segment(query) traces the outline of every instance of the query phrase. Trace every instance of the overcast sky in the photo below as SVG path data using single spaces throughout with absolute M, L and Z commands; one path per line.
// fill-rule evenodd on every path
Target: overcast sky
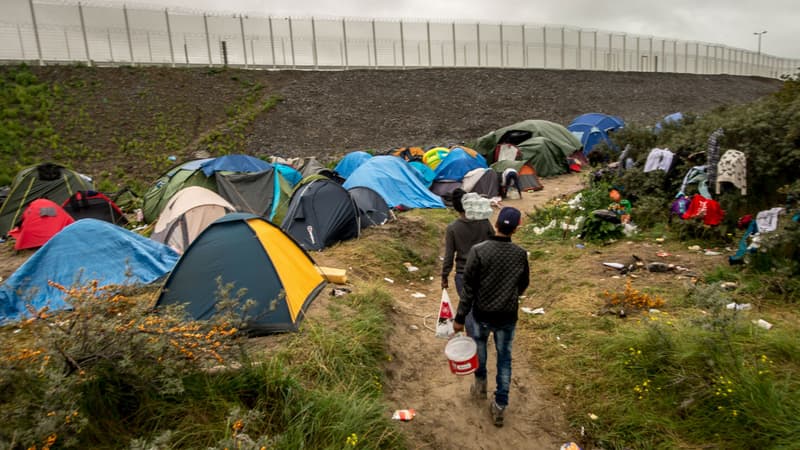
M 543 24 L 553 24 L 694 41 L 708 42 L 756 51 L 758 46 L 758 36 L 753 33 L 767 30 L 761 41 L 763 53 L 786 58 L 800 58 L 800 2 L 796 0 L 630 0 L 603 1 L 599 0 L 557 0 L 545 1 L 523 0 L 219 0 L 127 0 L 128 5 L 143 4 L 162 7 L 166 6 L 197 10 L 251 13 L 267 16 L 301 16 L 417 19 Z M 123 0 L 107 0 L 102 3 L 123 3 Z

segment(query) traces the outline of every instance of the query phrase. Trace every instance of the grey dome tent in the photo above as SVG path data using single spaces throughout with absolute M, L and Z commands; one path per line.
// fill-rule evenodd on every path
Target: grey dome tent
M 358 237 L 360 230 L 358 211 L 349 193 L 339 184 L 321 175 L 303 179 L 292 194 L 287 212 L 282 223 L 281 228 L 292 237 L 306 250 L 320 250 L 336 243 Z
M 360 216 L 360 224 L 361 230 L 370 226 L 377 226 L 385 223 L 393 218 L 393 214 L 386 202 L 377 192 L 367 187 L 354 187 L 348 190 L 348 191 L 355 204 Z

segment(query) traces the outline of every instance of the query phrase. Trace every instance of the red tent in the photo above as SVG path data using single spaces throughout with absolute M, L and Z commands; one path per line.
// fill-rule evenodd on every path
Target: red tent
M 15 239 L 15 250 L 19 250 L 39 247 L 43 245 L 53 236 L 67 226 L 75 221 L 63 208 L 53 201 L 46 199 L 37 199 L 30 203 L 21 216 L 21 224 L 9 232 L 9 235 Z

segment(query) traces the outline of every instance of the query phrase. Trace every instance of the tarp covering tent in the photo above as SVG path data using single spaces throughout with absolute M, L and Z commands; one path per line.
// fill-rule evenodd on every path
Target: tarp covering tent
M 236 210 L 233 206 L 223 198 L 211 190 L 197 186 L 190 186 L 181 190 L 173 196 L 162 211 L 154 226 L 153 232 L 150 237 L 156 241 L 169 246 L 181 254 L 203 230 L 216 220 Z
M 434 181 L 447 180 L 460 180 L 469 172 L 477 168 L 487 169 L 488 165 L 485 158 L 479 154 L 471 155 L 466 151 L 455 146 L 441 161 L 435 169 Z
M 245 317 L 245 330 L 257 334 L 296 330 L 308 306 L 324 287 L 326 282 L 319 269 L 309 255 L 278 227 L 263 218 L 243 213 L 233 213 L 215 221 L 187 249 L 168 278 L 156 305 L 186 304 L 186 311 L 195 320 L 207 320 L 217 312 L 219 285 L 233 283 L 233 292 L 246 288 L 244 295 L 239 298 L 238 310 Z M 245 310 L 247 302 L 253 305 Z
M 528 162 L 535 168 L 539 176 L 553 176 L 568 172 L 567 157 L 579 150 L 582 146 L 581 142 L 563 126 L 555 123 L 543 120 L 526 120 L 494 131 L 480 138 L 475 150 L 486 157 L 488 161 L 495 162 L 494 152 L 498 144 L 509 143 L 518 147 L 521 153 L 520 160 Z
M 347 190 L 353 200 L 360 215 L 360 227 L 363 229 L 372 226 L 382 225 L 392 219 L 393 215 L 391 210 L 384 199 L 375 191 L 367 187 L 355 187 Z
M 199 165 L 206 177 L 211 177 L 214 173 L 221 172 L 228 172 L 249 173 L 260 172 L 272 168 L 271 164 L 263 160 L 248 155 L 236 154 L 226 155 L 204 161 Z
M 372 157 L 372 155 L 363 151 L 354 151 L 345 155 L 338 163 L 333 170 L 342 177 L 346 179 L 364 162 Z
M 346 181 L 343 186 L 348 190 L 355 187 L 369 187 L 379 194 L 386 202 L 389 207 L 394 208 L 401 205 L 408 208 L 445 208 L 444 204 L 441 199 L 420 182 L 419 178 L 413 173 L 413 169 L 402 158 L 391 156 L 375 156 L 360 166 Z
M 58 204 L 62 203 L 74 193 L 81 190 L 94 190 L 92 180 L 88 177 L 60 165 L 49 163 L 42 164 L 28 167 L 18 172 L 12 184 L 7 198 L 0 208 L 0 237 L 5 236 L 17 223 L 26 206 L 36 198 L 46 198 Z
M 538 177 L 534 168 L 523 161 L 506 161 L 498 161 L 492 164 L 491 168 L 497 173 L 501 174 L 508 168 L 512 168 L 517 171 L 519 184 L 520 189 L 524 191 L 537 191 L 543 189 L 543 186 Z
M 657 133 L 661 131 L 665 125 L 679 125 L 683 121 L 684 117 L 683 113 L 679 112 L 675 112 L 666 116 L 660 121 L 657 122 L 654 127 L 654 131 Z
M 287 212 L 282 222 L 281 228 L 292 237 L 302 247 L 306 250 L 321 250 L 334 244 L 340 242 L 358 237 L 360 229 L 358 211 L 347 190 L 334 181 L 322 176 L 302 181 L 292 194 Z
M 26 304 L 38 309 L 48 306 L 50 310 L 62 310 L 70 306 L 64 301 L 64 294 L 55 287 L 48 285 L 49 280 L 67 287 L 96 280 L 102 285 L 127 285 L 153 282 L 172 270 L 179 256 L 175 251 L 164 245 L 107 222 L 94 219 L 85 219 L 74 222 L 57 234 L 27 260 L 0 288 L 0 322 L 21 320 L 29 315 Z
M 426 187 L 430 187 L 434 180 L 435 172 L 421 161 L 409 161 L 408 164 L 413 170 L 414 168 L 414 173 L 419 177 L 421 181 Z
M 128 221 L 119 206 L 103 193 L 92 191 L 77 191 L 61 205 L 63 209 L 75 220 L 90 218 L 101 220 L 122 226 L 127 225 Z
M 293 179 L 296 172 L 288 166 L 277 169 L 277 177 L 275 166 L 260 159 L 245 155 L 227 155 L 217 158 L 209 158 L 186 162 L 170 170 L 158 179 L 150 189 L 145 193 L 143 210 L 145 221 L 151 223 L 156 220 L 161 211 L 172 196 L 184 187 L 193 186 L 200 186 L 216 192 L 233 205 L 237 210 L 265 216 L 273 219 L 280 216 L 286 205 L 292 185 L 281 176 L 281 172 L 288 172 Z
M 75 221 L 66 211 L 53 201 L 45 199 L 36 199 L 28 205 L 21 217 L 21 221 L 20 225 L 9 232 L 10 236 L 15 239 L 14 250 L 21 250 L 41 247 L 51 238 L 67 226 Z
M 611 140 L 609 134 L 625 127 L 622 119 L 616 116 L 599 113 L 588 113 L 576 117 L 566 128 L 580 140 L 583 146 L 583 155 L 588 154 L 596 145 L 604 142 L 609 148 L 616 149 L 616 147 Z

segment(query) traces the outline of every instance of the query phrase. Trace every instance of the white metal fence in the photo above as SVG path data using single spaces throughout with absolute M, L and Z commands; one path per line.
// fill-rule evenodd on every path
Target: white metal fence
M 489 67 L 568 69 L 750 75 L 773 77 L 796 73 L 800 60 L 783 58 L 724 45 L 588 29 L 546 25 L 373 20 L 226 15 L 165 9 L 134 9 L 112 5 L 52 0 L 1 0 L 0 5 L 0 60 L 46 63 L 83 62 L 90 64 L 113 64 L 224 65 L 265 68 L 340 69 L 356 68 Z

